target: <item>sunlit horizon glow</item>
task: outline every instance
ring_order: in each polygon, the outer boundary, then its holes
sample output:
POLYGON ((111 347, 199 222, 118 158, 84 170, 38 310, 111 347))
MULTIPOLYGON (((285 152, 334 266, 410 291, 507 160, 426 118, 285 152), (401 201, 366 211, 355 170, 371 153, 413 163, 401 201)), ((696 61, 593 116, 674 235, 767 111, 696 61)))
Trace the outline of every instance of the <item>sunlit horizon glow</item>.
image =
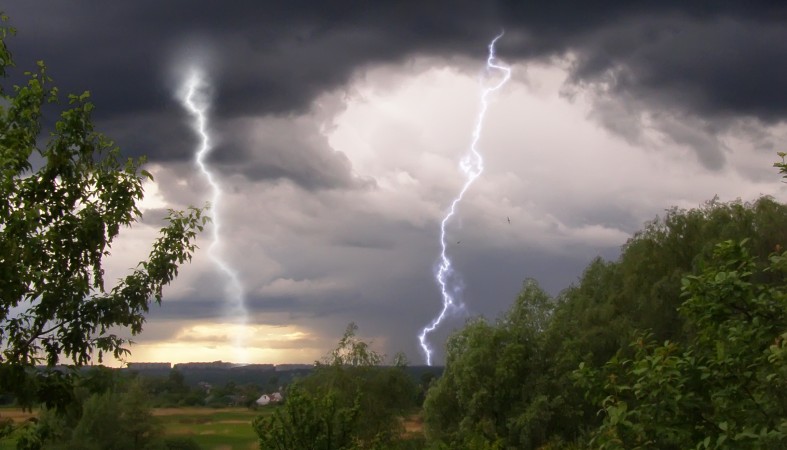
POLYGON ((507 66, 498 64, 495 55, 495 43, 503 36, 504 32, 500 32, 489 44, 489 52, 486 65, 487 72, 491 69, 503 72, 503 78, 491 87, 485 87, 482 91, 480 102, 481 106, 473 132, 470 152, 460 160, 460 169, 466 177, 466 181, 458 195, 452 202, 448 212, 441 221, 440 234, 441 244, 440 263, 435 277, 440 287, 442 299, 442 309, 436 318, 422 330, 418 337, 426 359, 426 364, 431 366, 432 351, 426 339, 427 335, 435 330, 440 324, 446 315, 457 309, 462 310, 463 304, 455 299, 451 290, 458 289, 455 282, 453 287, 449 287, 450 282, 449 277, 454 274, 451 262, 447 255, 446 232, 446 225, 455 213, 458 205, 469 188, 484 170, 483 159, 477 147, 480 138, 484 120, 488 106, 488 96, 499 89, 510 79, 511 69, 507 66))
POLYGON ((295 326, 255 325, 231 323, 206 323, 196 322, 180 328, 172 337, 160 341, 136 343, 130 346, 131 355, 122 362, 109 357, 104 358, 104 364, 113 367, 121 367, 130 362, 168 362, 173 364, 193 362, 204 362, 221 361, 239 364, 261 363, 272 364, 309 364, 321 358, 325 352, 319 347, 320 341, 309 330, 295 326), (234 359, 235 351, 233 339, 239 332, 247 335, 246 361, 238 361, 234 359))

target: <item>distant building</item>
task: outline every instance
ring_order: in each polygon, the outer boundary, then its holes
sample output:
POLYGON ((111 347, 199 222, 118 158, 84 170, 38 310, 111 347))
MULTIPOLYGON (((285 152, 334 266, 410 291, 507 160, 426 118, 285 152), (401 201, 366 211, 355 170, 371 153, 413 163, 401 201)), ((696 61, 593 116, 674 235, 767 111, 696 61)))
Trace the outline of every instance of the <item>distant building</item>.
POLYGON ((170 362, 129 362, 127 365, 128 369, 133 370, 141 371, 150 370, 171 370, 172 366, 170 362))
POLYGON ((283 399, 282 395, 278 392, 275 392, 269 395, 264 393, 259 399, 257 399, 255 403, 260 406, 264 406, 273 403, 280 403, 283 399))
POLYGON ((227 362, 217 361, 212 362, 197 362, 181 363, 175 364, 174 368, 180 370, 203 369, 229 369, 235 366, 235 364, 227 362))

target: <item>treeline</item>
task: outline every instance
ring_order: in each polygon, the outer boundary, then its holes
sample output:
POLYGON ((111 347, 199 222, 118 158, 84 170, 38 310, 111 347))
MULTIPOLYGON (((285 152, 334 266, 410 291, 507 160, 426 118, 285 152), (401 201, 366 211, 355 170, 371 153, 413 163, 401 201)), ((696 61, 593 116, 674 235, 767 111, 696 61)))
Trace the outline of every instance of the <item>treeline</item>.
POLYGON ((475 318, 448 340, 445 374, 429 389, 424 407, 427 437, 432 448, 523 449, 554 448, 648 448, 671 449, 704 448, 787 448, 787 368, 785 342, 787 327, 785 288, 787 208, 767 196, 751 203, 712 201, 692 211, 673 208, 629 239, 617 261, 593 260, 577 283, 551 299, 534 280, 528 280, 510 310, 496 321, 475 318))

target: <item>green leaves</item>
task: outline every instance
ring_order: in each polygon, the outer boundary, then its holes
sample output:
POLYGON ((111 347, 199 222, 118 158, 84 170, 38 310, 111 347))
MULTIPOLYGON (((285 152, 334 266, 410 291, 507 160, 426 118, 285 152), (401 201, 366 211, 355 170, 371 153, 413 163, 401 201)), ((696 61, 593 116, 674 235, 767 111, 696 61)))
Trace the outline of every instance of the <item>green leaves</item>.
POLYGON ((783 448, 787 443, 784 424, 787 417, 787 396, 785 389, 787 365, 783 357, 783 337, 787 328, 787 303, 785 299, 786 284, 770 285, 751 282, 765 273, 778 270, 774 264, 764 267, 751 257, 745 241, 725 241, 716 246, 713 259, 699 275, 685 277, 682 283, 685 301, 679 310, 692 331, 691 338, 682 344, 668 342, 658 345, 646 333, 633 344, 633 359, 612 358, 599 373, 582 366, 576 375, 586 384, 595 384, 606 375, 607 382, 602 389, 609 395, 603 402, 604 422, 594 433, 593 442, 603 448, 638 448, 651 441, 661 448, 783 448))
MULTIPOLYGON (((94 109, 88 92, 69 96, 68 107, 61 111, 58 121, 46 127, 54 130, 42 148, 38 141, 43 127, 42 104, 57 101, 58 89, 54 87, 43 62, 38 61, 35 72, 28 72, 26 84, 0 92, 0 215, 0 366, 28 368, 43 362, 54 367, 63 357, 79 366, 90 362, 97 352, 99 362, 105 353, 123 357, 125 340, 110 332, 113 327, 128 327, 133 335, 139 333, 151 300, 162 301, 162 288, 174 279, 181 264, 189 262, 196 247, 194 241, 207 220, 202 209, 192 208, 185 212, 171 211, 147 259, 109 291, 105 291, 103 262, 121 229, 133 225, 141 216, 137 206, 144 196, 142 183, 153 177, 141 168, 144 160, 121 159, 120 151, 113 142, 94 130, 91 114, 94 109), (35 169, 31 163, 33 158, 40 161, 35 169)), ((3 74, 13 63, 4 40, 10 30, 0 27, 0 70, 3 74)), ((23 385, 6 384, 0 377, 0 389, 19 391, 23 385)))
POLYGON ((475 319, 468 322, 463 329, 451 336, 447 344, 446 367, 442 377, 433 384, 424 403, 425 421, 430 439, 452 448, 531 448, 544 437, 543 423, 548 417, 551 399, 542 395, 545 372, 544 333, 555 303, 533 280, 527 280, 513 306, 494 325, 482 319, 475 319))
POLYGON ((779 151, 781 152, 777 152, 777 154, 781 159, 781 161, 773 163, 773 167, 779 168, 779 173, 781 173, 783 177, 783 178, 787 178, 787 160, 784 159, 787 157, 787 153, 783 152, 779 151))
POLYGON ((319 395, 310 395, 304 392, 297 383, 288 390, 287 400, 283 408, 277 409, 273 414, 258 416, 251 424, 259 437, 260 449, 291 450, 353 450, 362 448, 357 440, 357 422, 361 412, 358 401, 360 394, 356 394, 355 401, 352 407, 338 407, 335 391, 319 395))
POLYGON ((318 450, 361 449, 389 449, 403 432, 402 416, 414 407, 416 389, 413 381, 400 364, 390 367, 381 366, 383 356, 371 350, 369 345, 356 337, 357 326, 351 322, 340 340, 336 349, 329 353, 324 364, 318 363, 310 375, 299 380, 288 389, 284 406, 272 414, 258 417, 253 425, 260 439, 260 448, 269 449, 292 450, 311 449, 318 450))

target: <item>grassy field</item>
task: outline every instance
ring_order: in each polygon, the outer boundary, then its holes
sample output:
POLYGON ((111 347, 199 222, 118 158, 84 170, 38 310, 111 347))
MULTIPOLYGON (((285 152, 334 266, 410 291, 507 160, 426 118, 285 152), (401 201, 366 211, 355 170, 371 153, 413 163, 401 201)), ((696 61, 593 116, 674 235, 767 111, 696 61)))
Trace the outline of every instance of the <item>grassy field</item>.
MULTIPOLYGON (((245 408, 228 408, 184 407, 182 408, 159 408, 153 410, 154 415, 160 420, 164 428, 165 436, 187 437, 192 439, 205 450, 250 450, 258 448, 257 437, 251 426, 252 419, 261 414, 271 414, 276 407, 268 407, 255 411, 245 408)), ((408 439, 423 437, 423 420, 420 413, 414 413, 404 420, 405 435, 408 439)), ((0 408, 0 417, 10 417, 18 424, 36 415, 17 408, 0 408)), ((0 450, 11 450, 15 448, 15 440, 11 439, 0 440, 0 450)))
POLYGON ((160 419, 164 426, 166 436, 173 436, 190 437, 205 450, 249 450, 258 448, 257 437, 251 426, 252 419, 261 414, 270 413, 273 409, 265 408, 258 411, 254 411, 244 408, 226 408, 218 409, 198 408, 179 408, 155 409, 153 414, 160 419))
MULTIPOLYGON (((204 450, 249 450, 258 448, 257 437, 251 426, 252 419, 258 415, 271 413, 274 407, 263 408, 258 411, 253 411, 246 408, 224 408, 218 409, 202 407, 193 408, 176 408, 154 409, 154 415, 159 418, 164 428, 165 436, 189 437, 199 444, 204 450)), ((18 424, 36 415, 17 408, 0 408, 0 418, 9 417, 18 424)), ((15 448, 15 439, 5 439, 0 441, 0 450, 10 450, 15 448)))

